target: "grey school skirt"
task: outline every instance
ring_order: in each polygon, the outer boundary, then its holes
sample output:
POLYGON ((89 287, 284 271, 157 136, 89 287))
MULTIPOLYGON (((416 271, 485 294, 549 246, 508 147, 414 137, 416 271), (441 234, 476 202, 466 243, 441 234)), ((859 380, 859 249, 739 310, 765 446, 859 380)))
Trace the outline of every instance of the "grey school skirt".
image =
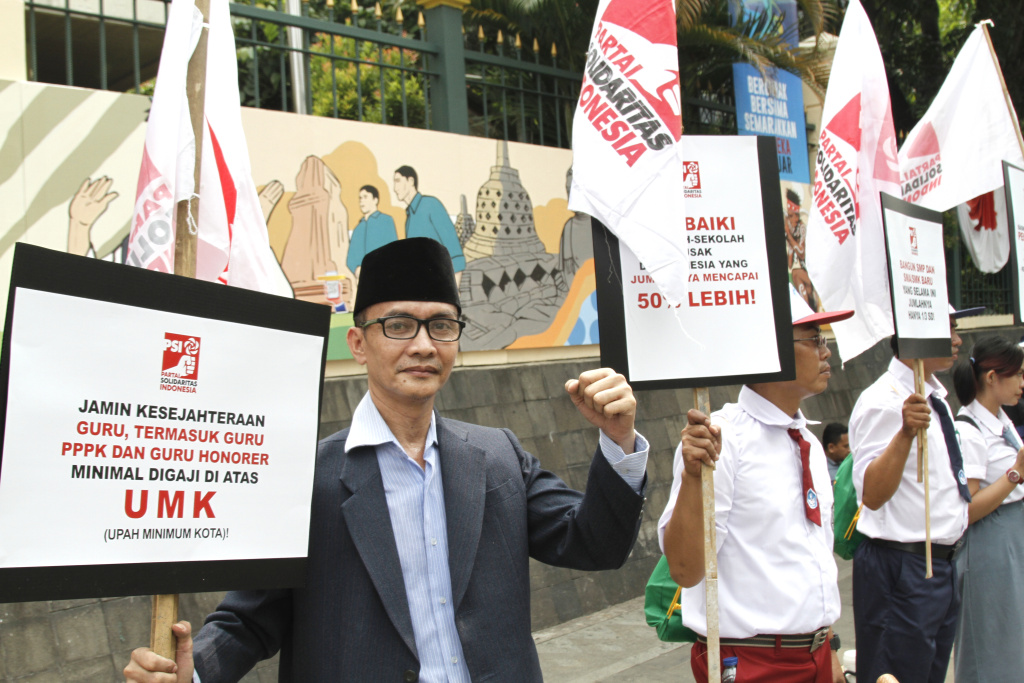
POLYGON ((955 559, 961 589, 962 601, 955 641, 955 678, 958 683, 1020 683, 1024 678, 1024 501, 1002 505, 987 516, 970 526, 965 536, 965 542, 955 559))

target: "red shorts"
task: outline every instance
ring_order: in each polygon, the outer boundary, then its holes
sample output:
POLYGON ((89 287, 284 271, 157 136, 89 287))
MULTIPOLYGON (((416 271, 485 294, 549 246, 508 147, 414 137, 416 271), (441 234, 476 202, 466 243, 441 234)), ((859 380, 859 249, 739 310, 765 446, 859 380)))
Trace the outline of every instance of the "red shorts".
MULTIPOLYGON (((833 683, 831 651, 827 643, 812 653, 807 649, 785 648, 721 646, 721 658, 738 657, 736 683, 833 683)), ((692 647, 690 660, 693 673, 697 683, 708 683, 707 648, 705 644, 697 642, 692 647)))

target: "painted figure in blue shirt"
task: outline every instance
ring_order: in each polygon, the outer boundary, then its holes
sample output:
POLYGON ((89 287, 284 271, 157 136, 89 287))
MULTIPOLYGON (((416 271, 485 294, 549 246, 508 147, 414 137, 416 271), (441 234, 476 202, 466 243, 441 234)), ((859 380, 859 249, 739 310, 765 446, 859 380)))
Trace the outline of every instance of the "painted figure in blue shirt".
POLYGON ((346 259, 346 264, 353 274, 358 277, 363 258, 368 253, 384 245, 397 240, 397 234, 393 218, 378 211, 379 199, 379 191, 373 185, 364 185, 359 192, 359 207, 363 217, 357 225, 352 235, 346 259))
POLYGON ((452 264, 458 281, 460 274, 465 268, 466 262, 454 225, 441 201, 434 197, 421 195, 418 190, 418 175, 411 166, 401 166, 395 171, 394 188, 396 199, 407 204, 406 238, 419 237, 426 237, 436 240, 446 247, 452 259, 452 264))

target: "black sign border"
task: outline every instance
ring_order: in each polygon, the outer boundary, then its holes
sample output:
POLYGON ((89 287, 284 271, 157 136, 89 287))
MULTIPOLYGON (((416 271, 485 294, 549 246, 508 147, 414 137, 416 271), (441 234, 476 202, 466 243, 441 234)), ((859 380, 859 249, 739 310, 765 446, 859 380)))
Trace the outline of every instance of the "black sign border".
MULTIPOLYGON (((601 358, 602 365, 612 368, 626 377, 635 390, 691 388, 784 381, 795 379, 795 366, 784 219, 777 162, 775 137, 756 135, 765 241, 773 305, 780 370, 772 373, 742 374, 695 377, 672 377, 663 379, 637 381, 630 379, 628 359, 619 241, 598 219, 592 219, 601 358)), ((737 321, 735 327, 719 333, 745 335, 752 347, 764 343, 737 321)))
MULTIPOLYGON (((1004 184, 1004 189, 1007 209, 1008 228, 1010 247, 1010 262, 1011 266, 1014 325, 1022 325, 1022 319, 1020 289, 1020 270, 1018 258, 1018 249, 1016 235, 1015 209, 1010 188, 1010 168, 1024 174, 1024 169, 1004 160, 1002 161, 1004 184)), ((1024 216, 1024 206, 1015 208, 1024 216)))
MULTIPOLYGON (((2 463, 9 391, 11 341, 18 289, 26 289, 321 337, 320 378, 324 376, 330 320, 329 307, 278 296, 73 255, 19 242, 15 246, 0 363, 0 413, 5 417, 0 426, 0 468, 2 463)), ((260 559, 0 568, 0 603, 264 588, 287 588, 301 585, 305 580, 306 557, 260 559)), ((320 379, 317 416, 322 405, 324 382, 320 379)), ((310 444, 310 458, 316 457, 316 434, 310 444)))
MULTIPOLYGON (((912 204, 889 194, 880 192, 882 212, 883 233, 889 281, 890 304, 892 309, 894 334, 901 359, 945 358, 951 355, 950 339, 948 335, 943 338, 913 338, 900 336, 897 323, 895 294, 896 280, 889 245, 888 224, 886 220, 886 211, 890 210, 908 217, 933 223, 938 223, 941 229, 943 222, 941 213, 918 205, 912 204)), ((946 287, 946 279, 942 278, 942 286, 946 287)))

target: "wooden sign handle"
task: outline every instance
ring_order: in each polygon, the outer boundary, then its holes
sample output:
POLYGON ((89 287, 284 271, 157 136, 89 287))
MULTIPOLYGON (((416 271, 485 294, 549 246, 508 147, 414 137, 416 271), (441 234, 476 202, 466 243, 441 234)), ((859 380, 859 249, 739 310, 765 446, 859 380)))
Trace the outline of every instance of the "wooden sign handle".
MULTIPOLYGON (((195 157, 193 173, 194 185, 193 196, 179 202, 176 209, 174 270, 176 275, 195 278, 198 235, 199 192, 201 176, 203 140, 205 129, 205 101, 208 39, 210 15, 210 0, 193 0, 202 17, 203 27, 187 68, 186 87, 192 129, 195 141, 195 157)), ((151 625, 150 648, 159 655, 174 660, 176 652, 176 639, 170 627, 177 621, 179 596, 175 594, 153 595, 151 625)))
POLYGON ((154 652, 174 661, 176 653, 176 639, 170 627, 178 621, 178 610, 179 598, 178 594, 152 595, 152 609, 150 647, 154 652))
MULTIPOLYGON (((925 578, 933 578, 930 519, 930 483, 929 479, 927 431, 919 428, 917 437, 918 457, 918 482, 923 482, 924 486, 925 524, 926 573, 925 578)), ((923 364, 922 359, 914 359, 913 363, 914 367, 915 390, 919 395, 925 396, 925 382, 923 364)))
MULTIPOLYGON (((702 468, 702 494, 706 604, 708 675, 708 683, 721 683, 721 666, 719 624, 717 554, 715 526, 715 496, 713 476, 714 469, 704 464, 702 468)), ((707 387, 694 388, 694 401, 696 409, 707 415, 711 413, 709 391, 707 387)))
MULTIPOLYGON (((918 483, 923 482, 924 471, 926 470, 925 463, 927 456, 927 438, 925 429, 919 429, 917 436, 917 479, 918 483)), ((913 365, 915 388, 915 393, 925 397, 925 382, 923 366, 923 361, 920 359, 913 359, 913 365)))

